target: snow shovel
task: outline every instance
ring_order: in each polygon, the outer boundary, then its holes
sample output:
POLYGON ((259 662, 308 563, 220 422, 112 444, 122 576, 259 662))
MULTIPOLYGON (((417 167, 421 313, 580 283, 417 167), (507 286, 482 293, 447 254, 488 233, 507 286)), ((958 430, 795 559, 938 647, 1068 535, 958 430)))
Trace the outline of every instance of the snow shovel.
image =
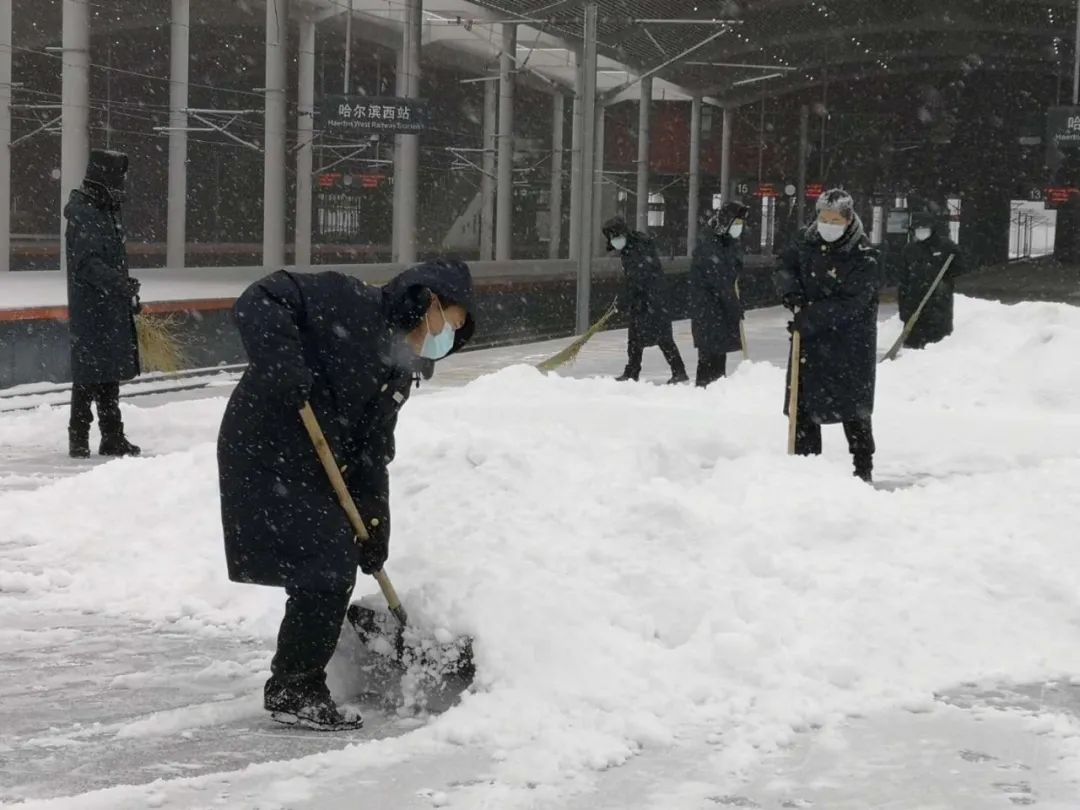
POLYGON ((801 364, 801 333, 795 329, 792 333, 791 350, 791 361, 790 388, 788 408, 789 412, 788 455, 795 455, 796 447, 797 421, 801 364))
MULTIPOLYGON (((396 666, 419 676, 441 678, 456 677, 471 681, 475 673, 471 640, 467 638, 441 640, 423 636, 409 621, 407 614, 384 568, 373 575, 387 603, 393 622, 387 622, 378 612, 359 604, 349 605, 348 618, 367 646, 391 658, 396 666)), ((306 403, 299 412, 324 469, 355 534, 358 542, 367 542, 371 539, 310 403, 306 403)))
POLYGON ((945 276, 956 254, 952 253, 947 259, 914 313, 904 326, 901 334, 892 346, 879 362, 879 364, 885 361, 894 359, 898 354, 903 344, 911 334, 925 306, 945 276))

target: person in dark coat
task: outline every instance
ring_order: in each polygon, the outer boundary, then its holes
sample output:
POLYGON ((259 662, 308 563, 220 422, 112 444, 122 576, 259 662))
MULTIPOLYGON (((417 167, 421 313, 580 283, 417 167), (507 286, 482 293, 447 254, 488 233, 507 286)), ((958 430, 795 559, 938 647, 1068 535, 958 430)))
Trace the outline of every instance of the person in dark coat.
POLYGON ((738 279, 743 267, 742 249, 740 241, 748 208, 740 203, 731 202, 726 204, 710 218, 705 234, 695 247, 690 269, 690 306, 693 339, 698 352, 696 386, 705 387, 726 375, 727 352, 739 351, 742 347, 740 325, 744 313, 737 289, 738 279))
MULTIPOLYGON (((854 461, 855 476, 871 481, 875 447, 872 428, 876 368, 877 319, 880 273, 876 252, 869 244, 849 193, 835 188, 822 195, 817 202, 818 217, 783 254, 776 281, 784 304, 795 313, 788 330, 800 332, 802 346, 795 452, 801 455, 821 454, 821 425, 842 423, 854 461)), ((789 353, 788 375, 789 385, 792 360, 789 353)), ((789 411, 785 396, 785 415, 789 411)))
POLYGON ((948 221, 929 213, 913 214, 911 226, 912 239, 903 249, 898 288, 898 300, 901 320, 907 324, 949 257, 954 257, 948 270, 933 293, 904 343, 905 347, 919 349, 944 339, 953 332, 954 280, 965 271, 959 248, 948 236, 948 221))
POLYGON ((94 149, 91 153, 83 186, 72 191, 65 209, 67 281, 73 388, 69 426, 69 454, 77 459, 90 456, 89 436, 93 415, 90 406, 96 402, 101 436, 99 451, 102 456, 138 455, 141 450, 126 439, 119 404, 119 383, 137 376, 140 367, 137 336, 134 318, 140 307, 138 300, 139 282, 129 276, 125 234, 121 214, 129 158, 122 153, 94 149))
POLYGON ((667 384, 680 384, 688 381, 685 365, 674 339, 670 312, 667 300, 665 279, 655 242, 648 234, 630 230, 622 217, 615 217, 604 224, 602 231, 609 251, 615 250, 620 254, 624 273, 624 288, 619 300, 619 308, 629 314, 628 363, 618 381, 637 381, 641 371, 644 348, 655 345, 660 348, 673 373, 667 384))
POLYGON ((366 575, 380 571, 388 555, 390 528, 388 464, 394 459, 397 415, 414 385, 433 374, 434 362, 463 347, 474 332, 471 274, 466 263, 437 261, 408 269, 381 289, 336 272, 304 274, 279 271, 251 285, 237 300, 233 312, 250 362, 225 411, 217 451, 227 571, 233 581, 285 588, 288 598, 264 695, 264 707, 280 722, 327 730, 358 727, 362 720, 343 716, 330 697, 324 670, 333 654, 355 581, 357 565, 366 575), (372 538, 370 542, 357 541, 298 413, 310 401, 372 538))

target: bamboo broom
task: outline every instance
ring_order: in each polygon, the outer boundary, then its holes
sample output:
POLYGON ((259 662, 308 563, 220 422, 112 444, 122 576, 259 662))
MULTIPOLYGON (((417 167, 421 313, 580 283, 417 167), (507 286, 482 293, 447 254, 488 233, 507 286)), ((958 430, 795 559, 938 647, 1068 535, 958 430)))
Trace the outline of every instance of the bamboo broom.
POLYGON ((568 346, 556 354, 536 365, 537 369, 544 373, 548 373, 557 369, 566 364, 574 361, 582 349, 591 338, 604 329, 618 311, 617 306, 617 301, 613 301, 607 312, 582 335, 568 346))
POLYGON ((184 347, 185 341, 180 337, 179 320, 173 316, 153 316, 140 314, 135 317, 141 367, 144 372, 151 371, 174 373, 185 369, 188 365, 188 359, 184 347))

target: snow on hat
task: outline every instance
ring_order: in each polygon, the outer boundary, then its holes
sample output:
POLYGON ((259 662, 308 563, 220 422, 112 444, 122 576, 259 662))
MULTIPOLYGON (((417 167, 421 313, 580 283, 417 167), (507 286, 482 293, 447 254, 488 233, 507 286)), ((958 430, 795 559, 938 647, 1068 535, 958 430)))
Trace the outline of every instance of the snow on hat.
POLYGON ((823 193, 816 202, 816 210, 819 214, 826 211, 835 211, 850 219, 854 214, 854 200, 850 193, 843 189, 835 188, 823 193))

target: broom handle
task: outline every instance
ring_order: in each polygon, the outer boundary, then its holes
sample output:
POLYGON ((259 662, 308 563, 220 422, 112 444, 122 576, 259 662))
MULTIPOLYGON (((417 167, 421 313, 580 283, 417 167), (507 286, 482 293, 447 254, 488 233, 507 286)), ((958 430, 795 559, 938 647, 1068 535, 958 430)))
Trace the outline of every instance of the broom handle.
MULTIPOLYGON (((370 542, 370 536, 364 524, 363 520, 349 491, 320 425, 310 404, 306 402, 300 411, 300 415, 321 463, 358 539, 362 542, 370 542)), ((391 611, 403 623, 404 612, 395 589, 384 570, 380 570, 373 575, 378 583, 391 611)))
POLYGON ((797 419, 798 410, 801 358, 801 333, 796 329, 792 334, 792 351, 789 401, 788 406, 789 414, 788 455, 794 455, 796 447, 797 419))

